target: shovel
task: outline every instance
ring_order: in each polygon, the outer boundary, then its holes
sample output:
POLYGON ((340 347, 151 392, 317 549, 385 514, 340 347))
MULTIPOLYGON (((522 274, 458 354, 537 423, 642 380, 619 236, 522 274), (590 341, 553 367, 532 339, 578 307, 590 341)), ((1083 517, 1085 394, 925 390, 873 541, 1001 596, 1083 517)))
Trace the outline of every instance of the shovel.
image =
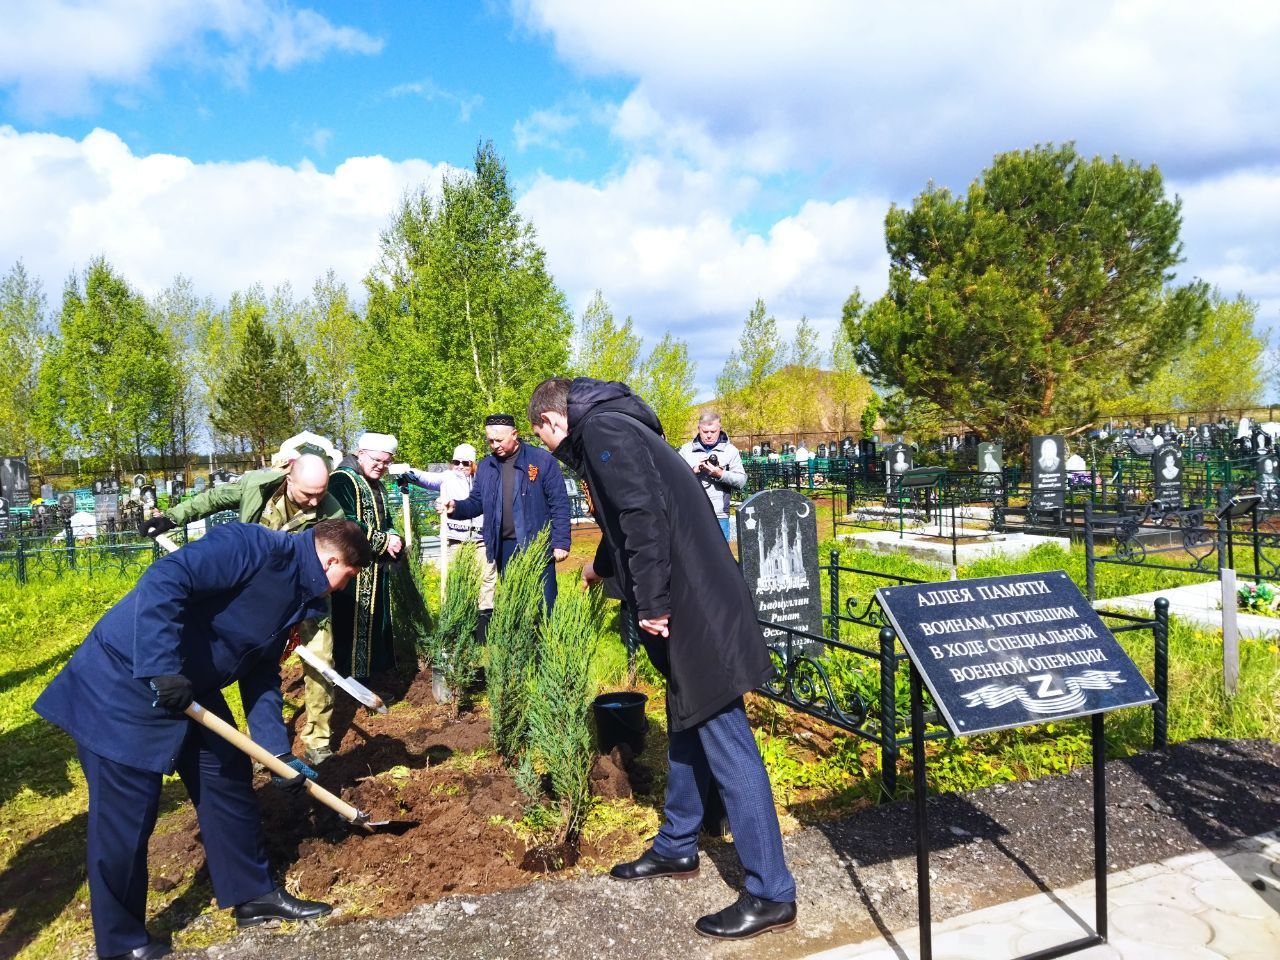
MULTIPOLYGON (((351 677, 344 678, 334 669, 305 647, 298 645, 294 651, 300 659, 321 674, 328 682, 344 691, 366 707, 381 714, 387 714, 387 707, 380 697, 351 677)), ((156 543, 169 554, 179 550, 179 545, 167 535, 159 534, 154 538, 156 543)))
MULTIPOLYGON (((184 712, 192 720, 226 740, 277 775, 287 779, 297 776, 298 772, 232 725, 193 702, 184 712)), ((418 821, 407 820, 385 821, 372 821, 369 814, 342 800, 307 777, 304 786, 312 797, 334 811, 352 828, 364 833, 386 833, 400 835, 418 825, 418 821)))

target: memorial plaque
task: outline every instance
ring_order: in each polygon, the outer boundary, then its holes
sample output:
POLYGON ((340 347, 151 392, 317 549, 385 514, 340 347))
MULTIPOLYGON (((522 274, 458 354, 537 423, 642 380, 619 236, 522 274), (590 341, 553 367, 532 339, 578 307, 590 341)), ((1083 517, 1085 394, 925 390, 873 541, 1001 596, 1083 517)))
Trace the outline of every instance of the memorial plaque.
POLYGON ((1003 447, 1001 443, 989 442, 982 442, 977 445, 977 462, 978 472, 990 475, 994 474, 1001 479, 1003 475, 1003 447))
POLYGON ((886 471, 889 476, 901 476, 913 468, 913 451, 908 445, 899 442, 887 447, 885 457, 886 471))
POLYGON ((1031 505, 1038 510, 1059 510, 1063 508, 1067 479, 1065 463, 1065 439, 1061 436, 1039 436, 1032 439, 1032 482, 1031 505))
POLYGON ((1153 703, 1157 698, 1143 676, 1066 573, 1050 572, 879 588, 877 597, 953 734, 964 735, 1089 715, 1114 709, 1153 703))
POLYGON ((1266 495, 1272 494, 1276 488, 1279 477, 1277 472, 1280 465, 1280 461, 1275 454, 1268 453, 1259 457, 1257 463, 1257 492, 1266 495))
POLYGON ((1155 497, 1169 507, 1180 507, 1182 500, 1182 481, 1183 467, 1180 454, 1176 448, 1170 445, 1161 448, 1152 458, 1155 497))
POLYGON ((27 459, 23 456, 0 458, 0 496, 4 497, 11 508, 28 506, 31 502, 27 459))
MULTIPOLYGON (((754 598, 760 619, 823 636, 822 603, 818 565, 818 533, 813 501, 792 490, 767 490, 750 497, 737 511, 739 559, 743 575, 754 598)), ((777 650, 785 649, 787 633, 762 626, 766 642, 777 650)), ((820 652, 822 644, 796 639, 809 652, 820 652)))

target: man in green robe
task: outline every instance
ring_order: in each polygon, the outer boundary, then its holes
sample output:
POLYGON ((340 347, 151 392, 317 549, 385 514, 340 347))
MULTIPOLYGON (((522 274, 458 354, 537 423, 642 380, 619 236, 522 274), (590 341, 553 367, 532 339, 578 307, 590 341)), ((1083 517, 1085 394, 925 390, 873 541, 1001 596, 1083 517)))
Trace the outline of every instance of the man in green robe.
POLYGON ((349 458, 330 477, 329 490, 343 508, 346 517, 358 523, 365 532, 373 551, 375 562, 365 569, 342 590, 332 594, 334 647, 334 661, 339 672, 362 678, 396 666, 392 624, 391 586, 387 565, 399 559, 403 550, 403 539, 395 528, 394 512, 381 479, 393 461, 397 443, 395 436, 366 432, 358 439, 355 457, 349 458))
MULTIPOLYGON (((140 531, 153 537, 177 526, 184 526, 223 511, 235 510, 241 522, 258 524, 272 530, 299 533, 314 526, 319 520, 345 518, 344 508, 329 491, 329 460, 314 453, 299 453, 292 447, 295 437, 280 448, 286 468, 271 468, 247 472, 236 482, 220 485, 179 503, 143 523, 140 531)), ((305 716, 299 734, 308 764, 319 765, 331 756, 331 721, 335 697, 330 683, 312 666, 303 664, 305 716)), ((304 621, 298 628, 298 640, 325 663, 333 664, 333 641, 329 617, 304 621)))

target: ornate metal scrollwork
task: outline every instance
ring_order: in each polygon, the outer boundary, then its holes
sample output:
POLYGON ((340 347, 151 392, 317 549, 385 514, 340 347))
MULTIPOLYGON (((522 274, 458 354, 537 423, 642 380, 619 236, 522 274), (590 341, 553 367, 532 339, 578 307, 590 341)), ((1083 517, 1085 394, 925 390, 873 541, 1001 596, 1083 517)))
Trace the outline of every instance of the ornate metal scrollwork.
POLYGON ((858 732, 867 715, 867 706, 857 691, 850 691, 848 703, 842 706, 838 701, 824 667, 819 661, 807 655, 795 653, 788 662, 780 650, 770 647, 770 655, 777 670, 777 676, 764 686, 765 691, 780 701, 851 732, 858 732))
POLYGON ((853 596, 845 598, 846 617, 853 621, 874 627, 888 626, 888 622, 880 609, 876 597, 872 595, 861 610, 857 609, 859 602, 857 597, 853 596))

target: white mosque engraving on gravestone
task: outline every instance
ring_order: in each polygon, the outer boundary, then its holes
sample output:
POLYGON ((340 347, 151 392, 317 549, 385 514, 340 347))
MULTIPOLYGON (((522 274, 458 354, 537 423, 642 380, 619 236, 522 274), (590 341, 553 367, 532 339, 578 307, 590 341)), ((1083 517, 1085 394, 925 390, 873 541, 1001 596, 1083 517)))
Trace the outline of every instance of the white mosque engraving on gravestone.
MULTIPOLYGON (((786 590, 806 589, 809 585, 809 579, 806 573, 800 525, 796 523, 793 530, 785 513, 779 516, 767 549, 765 542, 766 530, 764 524, 757 521, 752 506, 744 509, 747 516, 745 523, 747 529, 756 535, 759 560, 759 575, 756 585, 757 594, 771 593, 786 590)), ((807 516, 811 508, 807 503, 801 517, 807 516)))

